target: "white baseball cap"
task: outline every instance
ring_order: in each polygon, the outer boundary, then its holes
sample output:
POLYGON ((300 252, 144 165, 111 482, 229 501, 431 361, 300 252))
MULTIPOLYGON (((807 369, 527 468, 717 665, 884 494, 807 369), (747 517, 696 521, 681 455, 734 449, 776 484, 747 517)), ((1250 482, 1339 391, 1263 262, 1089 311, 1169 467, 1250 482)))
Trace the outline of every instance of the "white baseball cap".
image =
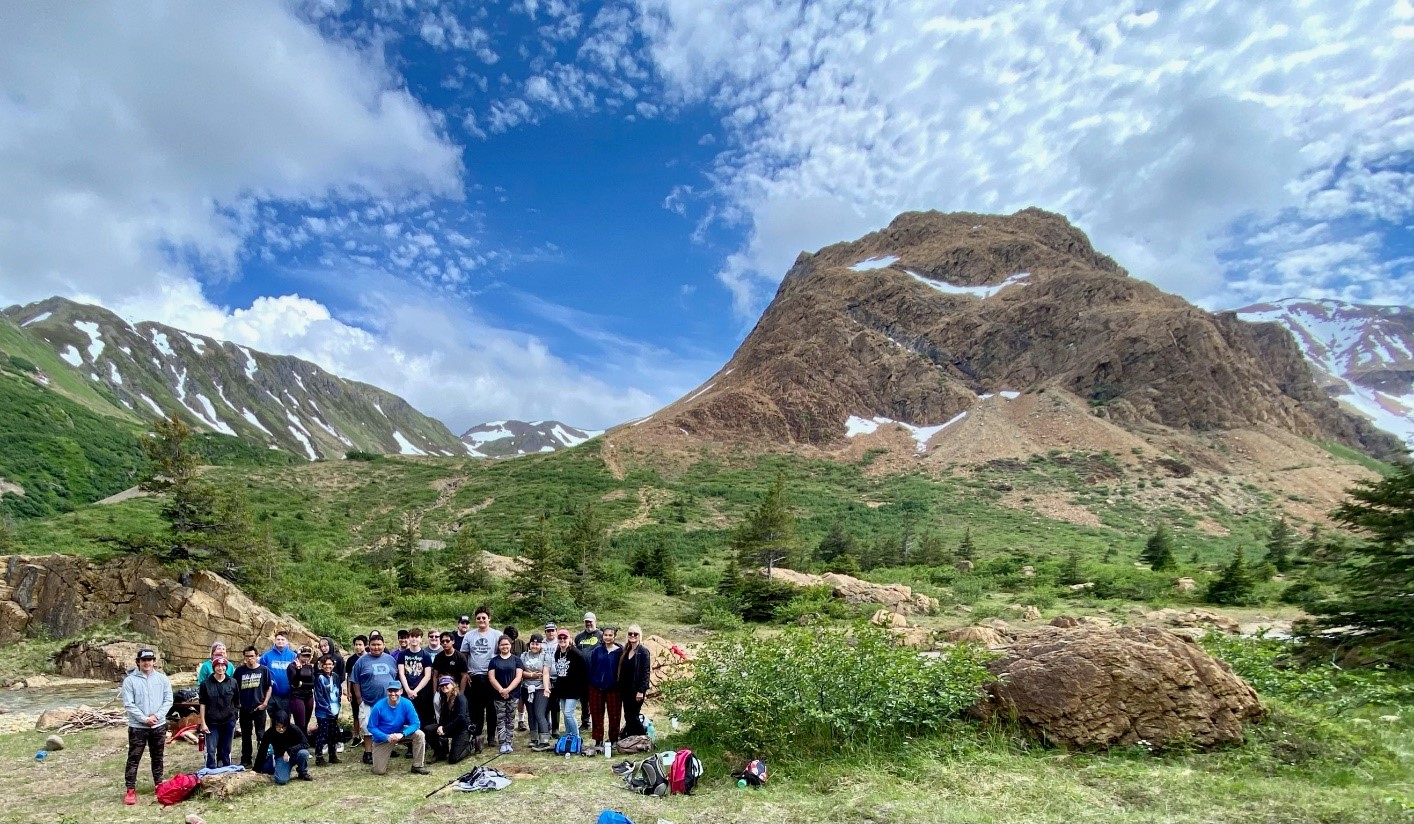
POLYGON ((597 619, 593 612, 585 612, 583 619, 585 621, 596 621, 597 619))

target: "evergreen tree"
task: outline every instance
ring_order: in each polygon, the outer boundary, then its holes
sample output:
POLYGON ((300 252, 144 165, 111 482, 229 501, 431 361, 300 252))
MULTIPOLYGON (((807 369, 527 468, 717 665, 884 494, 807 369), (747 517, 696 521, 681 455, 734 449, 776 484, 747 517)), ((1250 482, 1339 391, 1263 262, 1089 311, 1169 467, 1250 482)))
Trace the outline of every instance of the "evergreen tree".
POLYGON ((1143 551, 1140 556, 1140 561, 1148 563, 1153 571, 1166 571, 1177 567, 1173 552, 1171 539, 1164 525, 1160 524, 1149 538, 1143 551))
POLYGON ((828 569, 841 555, 852 555, 856 560, 856 567, 859 554, 858 542, 852 534, 845 531, 843 525, 840 521, 835 521, 826 536, 822 538, 815 551, 815 558, 828 569))
POLYGON ((1223 570, 1219 577, 1210 583, 1205 593, 1205 599, 1208 603, 1223 605, 1242 605, 1249 601, 1256 586, 1256 582, 1245 562, 1243 550, 1239 546, 1232 560, 1223 570))
POLYGON ((1060 583, 1067 586, 1086 582, 1080 562, 1080 551, 1073 547, 1068 553, 1060 574, 1060 583))
POLYGON ((1320 622, 1327 627, 1352 627, 1362 634, 1361 643, 1414 638, 1414 544, 1414 464, 1398 464, 1392 474, 1378 481, 1362 481, 1347 491, 1348 499, 1332 513, 1333 520, 1365 536, 1369 540, 1342 546, 1331 542, 1326 550, 1338 555, 1344 575, 1344 590, 1334 599, 1317 606, 1316 611, 1325 616, 1320 622))
POLYGON ((944 562, 946 554, 946 547, 941 537, 934 533, 928 533, 919 538, 914 560, 916 564, 923 566, 936 566, 944 562))
POLYGON ((1284 573, 1290 570, 1292 566, 1292 554, 1294 539, 1294 534, 1283 517, 1273 524, 1266 546, 1267 552, 1265 560, 1278 572, 1284 573))
POLYGON ((161 543, 159 554, 165 562, 207 566, 216 545, 215 535, 219 532, 217 512, 217 495, 210 485, 202 481, 197 474, 199 459, 194 447, 192 430, 179 417, 173 415, 154 422, 152 431, 142 438, 142 449, 149 462, 148 474, 139 483, 139 489, 163 496, 159 512, 168 526, 170 538, 161 543))
POLYGON ((448 573, 452 587, 456 592, 471 593, 488 589, 492 582, 490 572, 487 566, 482 545, 470 528, 464 527, 454 534, 448 543, 445 567, 448 573))
POLYGON ((975 553, 975 546, 970 534, 970 526, 965 531, 964 537, 958 547, 956 551, 957 558, 961 560, 973 560, 975 553))
POLYGON ((677 594, 679 587, 674 562, 662 541, 654 543, 648 553, 646 568, 647 576, 660 582, 663 586, 665 594, 677 594))
POLYGON ((566 607, 566 586, 562 578, 564 563, 563 554, 557 546, 548 517, 542 513, 534 526, 522 533, 520 563, 510 580, 511 590, 521 596, 517 606, 519 612, 537 621, 549 620, 566 607))
POLYGON ((607 529, 599 519, 593 503, 585 503, 575 511, 575 517, 563 540, 564 551, 569 562, 567 583, 570 593, 578 605, 589 608, 598 600, 596 596, 604 582, 603 557, 607 544, 607 529))
POLYGON ((730 547, 739 567, 745 571, 770 566, 790 566, 796 562, 798 553, 795 519, 788 506, 785 495, 786 484, 783 472, 778 472, 765 498, 732 535, 730 547))

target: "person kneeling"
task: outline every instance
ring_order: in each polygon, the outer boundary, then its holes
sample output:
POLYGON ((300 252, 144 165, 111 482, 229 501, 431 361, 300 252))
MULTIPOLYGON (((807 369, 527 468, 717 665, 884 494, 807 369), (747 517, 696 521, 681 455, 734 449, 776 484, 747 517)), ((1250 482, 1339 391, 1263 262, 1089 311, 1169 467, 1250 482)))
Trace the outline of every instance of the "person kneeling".
POLYGON ((448 764, 456 764, 471 754, 472 746, 467 698, 458 691, 455 680, 448 676, 442 676, 438 683, 438 692, 434 701, 434 721, 422 727, 434 759, 445 759, 448 764))
POLYGON ((283 710, 276 708, 270 714, 271 726, 262 736, 256 751, 259 759, 258 768, 260 772, 273 775, 276 784, 283 785, 290 781, 292 770, 296 771, 300 780, 313 781, 308 769, 309 755, 309 744, 304 732, 290 723, 287 715, 283 710))
POLYGON ((396 746, 401 743, 411 742, 413 763, 411 773, 422 775, 430 774, 424 765, 426 737, 419 726, 419 719, 410 701, 403 700, 401 685, 395 682, 387 685, 385 697, 374 705, 370 712, 366 731, 373 741, 372 773, 378 775, 386 774, 389 760, 396 746))

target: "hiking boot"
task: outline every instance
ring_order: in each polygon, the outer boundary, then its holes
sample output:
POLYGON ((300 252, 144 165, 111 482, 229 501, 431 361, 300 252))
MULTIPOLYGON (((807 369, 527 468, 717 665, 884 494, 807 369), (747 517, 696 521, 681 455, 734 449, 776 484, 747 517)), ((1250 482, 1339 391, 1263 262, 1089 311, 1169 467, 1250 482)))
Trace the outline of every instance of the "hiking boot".
POLYGON ((341 762, 336 753, 331 753, 328 757, 328 763, 332 765, 341 763, 341 762))
POLYGON ((252 762, 248 760, 244 760, 239 763, 241 767, 246 770, 252 770, 252 762))
POLYGON ((136 804, 136 794, 135 789, 129 788, 125 790, 124 800, 124 804, 130 806, 136 804))
POLYGON ((519 720, 515 730, 523 732, 529 730, 524 720, 519 720))
POLYGON ((364 752, 362 758, 362 763, 366 765, 373 765, 373 757, 371 752, 364 752))
POLYGON ((474 753, 478 755, 482 753, 483 749, 482 741, 480 736, 475 736, 473 739, 473 743, 474 753))
POLYGON ((316 756, 315 765, 318 766, 326 766, 327 764, 325 757, 321 755, 316 756))
POLYGON ((314 778, 309 772, 305 771, 298 774, 298 779, 302 781, 314 781, 314 778))
POLYGON ((345 750, 345 746, 343 742, 336 742, 335 747, 336 752, 341 753, 345 750))
POLYGON ((413 766, 410 770, 410 774, 425 775, 431 775, 430 771, 424 767, 420 766, 413 766))

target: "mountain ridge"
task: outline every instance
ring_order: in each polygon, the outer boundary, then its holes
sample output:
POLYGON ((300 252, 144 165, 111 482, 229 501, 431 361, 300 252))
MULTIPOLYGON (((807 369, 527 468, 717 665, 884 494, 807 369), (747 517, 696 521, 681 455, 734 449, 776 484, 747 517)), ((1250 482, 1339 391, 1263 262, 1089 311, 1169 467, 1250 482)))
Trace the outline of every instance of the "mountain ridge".
POLYGON ((150 321, 130 323, 106 308, 54 297, 32 304, 8 307, 1 313, 28 337, 46 344, 67 364, 113 396, 120 411, 143 420, 174 413, 200 429, 233 435, 311 459, 342 457, 349 450, 406 454, 466 455, 469 451, 443 424, 421 413, 397 395, 371 385, 341 378, 297 357, 271 354, 150 321))
POLYGON ((471 427, 459 437, 467 445, 474 457, 503 458, 551 452, 576 446, 602 434, 602 430, 584 430, 553 420, 528 422, 510 419, 487 422, 471 427))

